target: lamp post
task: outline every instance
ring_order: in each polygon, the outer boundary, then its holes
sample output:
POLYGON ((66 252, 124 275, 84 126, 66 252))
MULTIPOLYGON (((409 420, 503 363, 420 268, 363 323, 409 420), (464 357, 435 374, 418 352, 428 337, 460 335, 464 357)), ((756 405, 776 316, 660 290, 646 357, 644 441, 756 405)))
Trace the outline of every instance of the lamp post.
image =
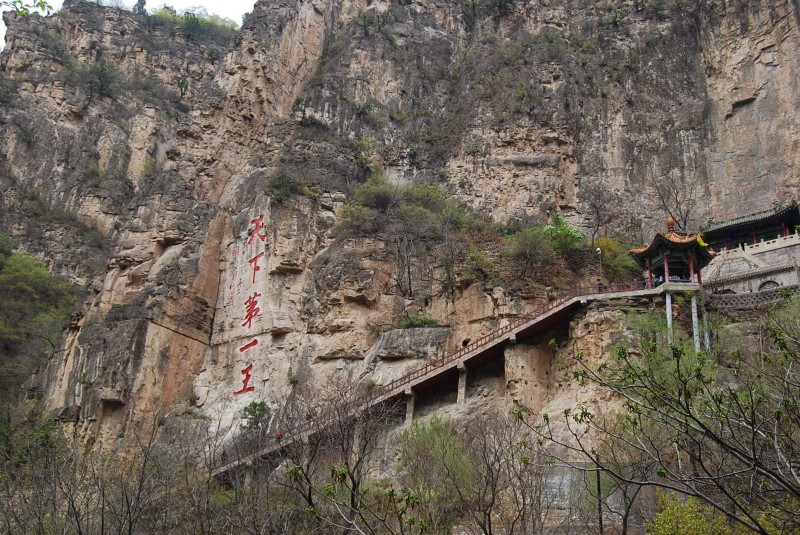
POLYGON ((598 293, 602 293, 604 288, 602 281, 603 272, 602 271, 602 250, 598 247, 596 251, 598 255, 599 263, 599 270, 597 282, 597 289, 598 293))

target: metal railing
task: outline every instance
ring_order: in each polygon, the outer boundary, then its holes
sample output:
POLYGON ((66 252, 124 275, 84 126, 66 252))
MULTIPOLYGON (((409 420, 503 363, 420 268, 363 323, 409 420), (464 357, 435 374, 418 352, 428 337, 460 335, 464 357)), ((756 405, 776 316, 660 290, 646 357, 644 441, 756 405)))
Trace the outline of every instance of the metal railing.
POLYGON ((771 304, 782 302, 800 291, 800 285, 794 285, 751 293, 733 294, 712 294, 710 298, 710 303, 713 308, 720 309, 752 309, 771 304))
POLYGON ((479 349, 490 345, 506 336, 512 331, 530 323, 541 319, 553 310, 576 298, 592 295, 603 295, 604 298, 609 298, 608 294, 648 289, 652 287, 647 281, 634 281, 630 282, 605 286, 577 287, 559 295, 555 300, 546 303, 529 313, 519 317, 505 325, 488 333, 477 340, 464 347, 439 357, 433 361, 385 385, 371 389, 371 397, 376 399, 383 397, 387 394, 394 394, 416 379, 425 376, 435 369, 441 368, 479 349))
MULTIPOLYGON (((431 362, 404 375, 387 384, 373 387, 367 392, 347 403, 343 410, 348 414, 354 414, 372 405, 386 400, 403 393, 407 385, 474 352, 492 347, 513 331, 545 319, 549 313, 575 299, 594 295, 598 299, 607 299, 615 297, 619 294, 642 290, 656 289, 648 280, 637 280, 631 282, 608 285, 578 286, 560 294, 555 299, 540 306, 531 312, 517 318, 505 325, 490 332, 466 346, 440 356, 431 362)), ((263 455, 286 446, 298 437, 306 435, 333 423, 335 419, 331 417, 330 421, 316 421, 312 424, 284 431, 286 437, 284 442, 252 451, 244 444, 237 445, 237 452, 240 456, 238 461, 230 462, 223 460, 213 464, 216 469, 229 465, 236 465, 254 456, 263 455)))

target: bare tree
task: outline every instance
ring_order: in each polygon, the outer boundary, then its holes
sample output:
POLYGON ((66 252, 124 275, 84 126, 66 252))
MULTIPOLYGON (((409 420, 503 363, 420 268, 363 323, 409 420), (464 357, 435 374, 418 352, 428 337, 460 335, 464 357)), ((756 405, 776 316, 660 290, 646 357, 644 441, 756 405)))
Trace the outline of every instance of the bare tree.
POLYGON ((312 389, 298 388, 290 402, 281 410, 278 447, 287 460, 278 469, 278 482, 302 500, 305 509, 315 522, 318 531, 325 528, 357 533, 408 533, 409 526, 400 521, 417 501, 412 497, 389 488, 377 495, 374 489, 381 486, 372 479, 380 439, 386 430, 399 422, 398 410, 394 405, 382 403, 371 405, 366 391, 341 378, 331 378, 325 385, 312 389))
POLYGON ((587 219, 590 230, 591 247, 595 248, 595 239, 602 228, 611 223, 619 217, 621 205, 619 195, 615 194, 606 180, 599 178, 588 178, 581 182, 580 190, 579 194, 583 201, 587 209, 587 219))
POLYGON ((688 232, 697 217, 697 212, 701 198, 702 188, 700 177, 695 171, 674 169, 667 174, 660 174, 654 169, 650 171, 652 187, 659 205, 675 222, 677 230, 684 232, 688 232))
POLYGON ((796 301, 771 314, 763 323, 760 343, 740 347, 732 353, 710 355, 695 352, 691 338, 676 330, 673 342, 668 342, 662 318, 645 316, 634 326, 635 337, 614 349, 613 357, 598 365, 587 363, 580 353, 568 356, 575 367, 574 375, 580 382, 593 383, 618 395, 621 410, 616 418, 602 417, 582 404, 556 417, 543 414, 537 431, 564 450, 589 463, 620 483, 661 487, 700 499, 732 520, 755 532, 767 535, 773 527, 790 531, 800 528, 800 481, 794 460, 798 458, 800 439, 800 304, 796 301), (598 441, 606 452, 626 452, 627 458, 601 456, 598 441), (563 431, 556 431, 556 420, 563 431))
POLYGON ((403 474, 400 479, 422 499, 422 507, 428 527, 433 533, 449 532, 456 523, 459 529, 489 535, 496 533, 515 533, 530 535, 543 533, 555 496, 545 491, 545 457, 538 443, 534 440, 517 413, 493 418, 477 417, 469 422, 463 434, 457 434, 454 429, 437 418, 433 418, 427 425, 416 422, 402 436, 400 458, 403 474))

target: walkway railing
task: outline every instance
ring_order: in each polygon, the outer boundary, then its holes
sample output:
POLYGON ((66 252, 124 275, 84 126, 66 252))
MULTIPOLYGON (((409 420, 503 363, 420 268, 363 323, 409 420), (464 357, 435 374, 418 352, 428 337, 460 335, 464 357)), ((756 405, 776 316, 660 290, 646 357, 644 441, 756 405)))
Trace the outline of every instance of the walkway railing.
MULTIPOLYGON (((560 294, 557 298, 542 305, 529 313, 514 319, 507 324, 488 333, 465 347, 440 356, 431 362, 404 375, 387 384, 370 388, 368 392, 350 401, 345 409, 347 414, 356 413, 374 404, 403 394, 406 387, 415 381, 447 366, 470 354, 492 347, 507 337, 513 331, 546 318, 554 310, 566 305, 571 301, 582 297, 593 296, 598 299, 618 298, 618 294, 655 288, 648 281, 638 280, 629 282, 609 285, 578 286, 560 294)), ((230 462, 221 459, 214 464, 217 469, 230 465, 238 465, 250 458, 280 449, 280 444, 264 447, 262 442, 258 441, 257 445, 237 444, 238 461, 230 462)), ((317 421, 313 425, 303 426, 285 432, 287 443, 291 441, 290 437, 303 436, 325 427, 326 423, 317 421)))
POLYGON ((800 285, 789 286, 771 289, 753 293, 731 294, 712 294, 710 298, 710 303, 713 308, 720 309, 752 309, 771 304, 777 303, 785 300, 800 291, 800 285))
POLYGON ((390 394, 398 393, 416 379, 427 375, 432 371, 445 366, 467 355, 487 346, 493 346, 495 342, 505 337, 511 332, 527 324, 542 318, 550 312, 576 298, 592 295, 601 295, 605 298, 611 297, 608 294, 640 290, 652 288, 647 281, 632 281, 632 282, 610 285, 576 287, 564 293, 560 294, 557 298, 542 305, 533 311, 515 319, 504 326, 494 330, 468 345, 448 354, 443 355, 428 364, 409 373, 385 385, 371 389, 369 398, 377 399, 390 394))

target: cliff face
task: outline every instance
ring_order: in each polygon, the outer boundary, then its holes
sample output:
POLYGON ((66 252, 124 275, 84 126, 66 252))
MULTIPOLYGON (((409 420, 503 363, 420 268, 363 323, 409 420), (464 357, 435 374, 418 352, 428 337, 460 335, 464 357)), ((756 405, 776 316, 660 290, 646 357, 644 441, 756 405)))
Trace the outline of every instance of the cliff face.
MULTIPOLYGON (((800 8, 795 1, 615 2, 574 1, 473 3, 305 1, 259 2, 237 36, 194 35, 126 12, 73 1, 51 18, 6 16, 9 28, 2 66, 0 224, 28 250, 45 258, 51 268, 86 288, 84 304, 52 358, 33 380, 47 393, 48 405, 76 427, 84 441, 116 447, 160 418, 198 412, 230 424, 253 399, 279 405, 299 382, 322 385, 331 375, 384 383, 431 356, 436 348, 454 347, 529 309, 547 295, 522 296, 462 280, 452 298, 436 295, 433 276, 415 275, 416 294, 397 291, 398 250, 380 237, 344 238, 336 234, 337 211, 369 165, 382 164, 390 181, 401 184, 433 181, 494 221, 542 219, 559 213, 575 224, 591 226, 598 191, 614 219, 609 228, 643 241, 664 217, 661 200, 677 195, 690 223, 729 217, 797 197, 800 95, 793 84, 800 74, 800 8), (445 328, 386 333, 408 312, 433 315, 445 328), (285 198, 274 193, 280 184, 303 184, 307 194, 285 198)), ((548 395, 513 378, 504 397, 540 408, 548 395)))

